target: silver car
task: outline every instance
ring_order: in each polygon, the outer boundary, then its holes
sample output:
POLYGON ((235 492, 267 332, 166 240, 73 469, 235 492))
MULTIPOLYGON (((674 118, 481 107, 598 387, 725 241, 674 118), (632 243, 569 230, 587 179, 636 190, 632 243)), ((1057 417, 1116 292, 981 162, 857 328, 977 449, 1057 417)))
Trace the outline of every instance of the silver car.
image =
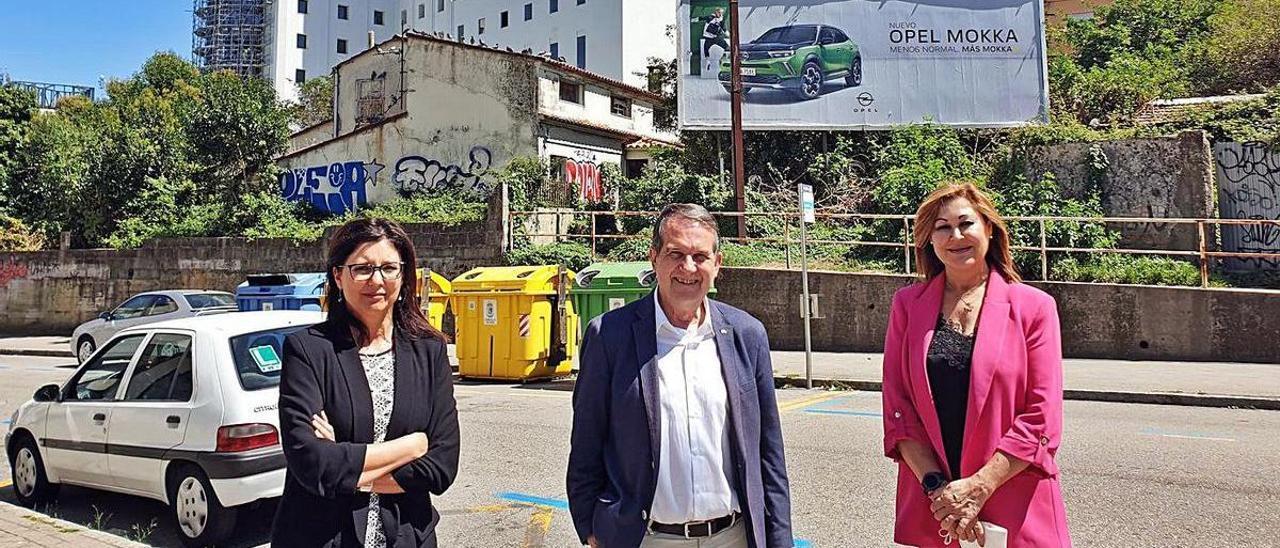
POLYGON ((198 290, 167 290, 141 293, 132 297, 111 311, 102 313, 99 317, 82 324, 74 330, 70 340, 78 362, 82 363, 91 356, 98 346, 123 329, 148 323, 215 313, 233 312, 238 309, 235 295, 226 292, 198 290))

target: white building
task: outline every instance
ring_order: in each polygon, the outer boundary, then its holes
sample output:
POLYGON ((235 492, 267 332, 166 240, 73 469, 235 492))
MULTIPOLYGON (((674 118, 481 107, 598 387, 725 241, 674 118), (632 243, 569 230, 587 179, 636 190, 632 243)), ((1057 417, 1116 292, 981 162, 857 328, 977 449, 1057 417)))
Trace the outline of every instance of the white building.
POLYGON ((296 98, 296 86, 307 78, 329 74, 333 66, 366 49, 370 43, 379 43, 409 29, 459 39, 553 55, 586 70, 634 85, 644 86, 649 57, 672 59, 676 53, 674 39, 666 33, 669 26, 674 25, 676 3, 672 0, 194 0, 195 57, 205 67, 231 69, 269 79, 283 98, 296 98))

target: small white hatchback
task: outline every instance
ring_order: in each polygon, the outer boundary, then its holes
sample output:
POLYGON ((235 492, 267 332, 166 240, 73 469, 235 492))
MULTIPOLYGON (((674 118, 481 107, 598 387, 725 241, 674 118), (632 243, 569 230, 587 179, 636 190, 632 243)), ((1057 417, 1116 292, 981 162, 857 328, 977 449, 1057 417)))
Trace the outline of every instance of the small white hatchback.
POLYGON ((63 385, 46 385, 16 411, 5 439, 17 499, 28 507, 54 498, 61 484, 72 484, 157 499, 168 504, 177 529, 187 545, 202 546, 223 540, 233 529, 238 506, 282 495, 286 462, 279 442, 277 402, 284 336, 324 320, 321 312, 274 311, 234 313, 161 322, 122 330, 93 353, 63 385))

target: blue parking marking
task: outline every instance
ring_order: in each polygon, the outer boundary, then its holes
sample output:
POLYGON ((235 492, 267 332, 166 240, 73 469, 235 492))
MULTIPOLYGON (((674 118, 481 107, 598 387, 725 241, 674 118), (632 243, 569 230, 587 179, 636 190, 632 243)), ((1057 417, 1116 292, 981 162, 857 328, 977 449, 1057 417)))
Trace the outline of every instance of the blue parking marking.
POLYGON ((816 409, 807 409, 803 412, 811 414, 840 415, 865 417, 876 418, 881 418, 882 414, 878 412, 866 412, 838 409, 816 409))
POLYGON ((560 510, 568 510, 568 504, 567 500, 549 498, 513 492, 502 492, 495 495, 497 498, 509 501, 548 507, 560 510))

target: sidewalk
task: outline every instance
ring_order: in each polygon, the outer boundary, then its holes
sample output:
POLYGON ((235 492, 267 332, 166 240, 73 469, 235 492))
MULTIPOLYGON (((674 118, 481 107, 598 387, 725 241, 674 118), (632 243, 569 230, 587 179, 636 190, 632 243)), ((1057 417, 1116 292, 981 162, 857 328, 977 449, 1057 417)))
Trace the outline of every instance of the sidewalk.
MULTIPOLYGON (((1085 359, 1065 359, 1064 364, 1064 386, 1066 399, 1221 407, 1239 407, 1280 410, 1280 364, 1132 361, 1085 359)), ((813 352, 813 376, 816 386, 839 386, 862 390, 879 390, 881 381, 881 355, 877 353, 847 353, 813 352)), ((67 337, 0 337, 0 354, 73 357, 67 337)), ((803 386, 805 369, 804 353, 796 351, 773 351, 775 375, 789 384, 803 386)))
POLYGON ((73 523, 28 510, 22 507, 4 502, 0 502, 0 548, 36 547, 55 548, 64 548, 68 546, 92 548, 142 548, 146 545, 100 531, 89 529, 73 523))

